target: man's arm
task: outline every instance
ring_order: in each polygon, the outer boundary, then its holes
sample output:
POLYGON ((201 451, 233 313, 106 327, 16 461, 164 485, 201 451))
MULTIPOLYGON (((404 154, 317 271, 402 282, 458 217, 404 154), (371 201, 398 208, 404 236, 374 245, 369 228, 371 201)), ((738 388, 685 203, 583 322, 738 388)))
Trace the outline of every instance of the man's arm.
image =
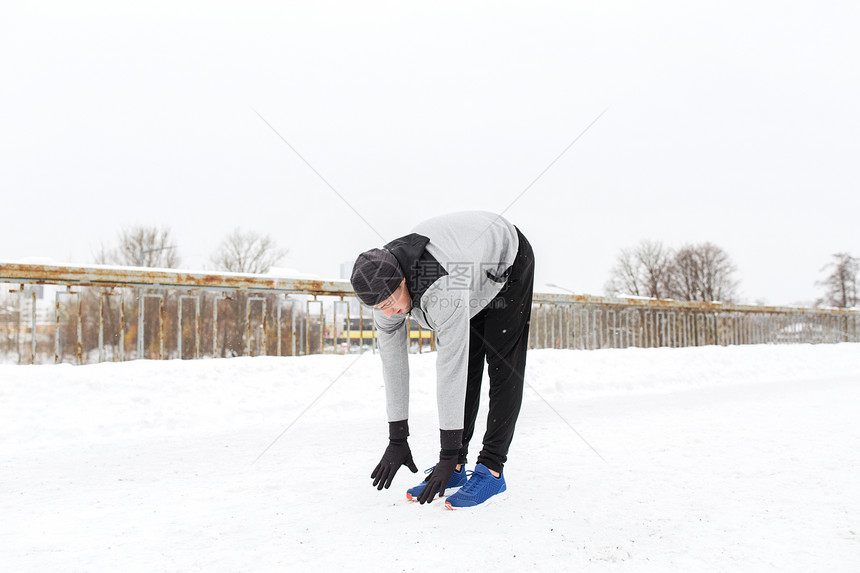
POLYGON ((427 480, 427 484, 417 497, 421 504, 431 502, 437 494, 444 495, 447 484, 454 472, 462 442, 464 422, 464 411, 467 380, 470 327, 468 302, 463 291, 445 291, 440 289, 439 294, 444 293, 444 298, 440 297, 433 299, 438 305, 435 309, 437 356, 436 366, 437 372, 437 397, 441 446, 439 460, 427 480))
POLYGON ((385 451, 381 460, 372 472, 373 486, 380 490, 390 486, 400 466, 404 465, 413 473, 417 472, 407 440, 409 433, 408 424, 409 382, 408 355, 406 346, 407 334, 404 317, 386 317, 383 312, 374 309, 374 320, 377 328, 380 353, 382 357, 389 430, 389 444, 385 451))
POLYGON ((455 296, 449 296, 445 303, 450 307, 441 309, 437 316, 442 315, 437 323, 436 337, 437 355, 436 367, 437 373, 437 399, 440 430, 463 430, 469 353, 470 327, 468 300, 455 292, 455 296))
POLYGON ((383 377, 385 385, 387 416, 389 422, 408 420, 409 392, 409 371, 407 345, 407 333, 405 317, 394 315, 386 317, 382 311, 374 310, 373 315, 377 330, 379 347, 383 365, 383 377))

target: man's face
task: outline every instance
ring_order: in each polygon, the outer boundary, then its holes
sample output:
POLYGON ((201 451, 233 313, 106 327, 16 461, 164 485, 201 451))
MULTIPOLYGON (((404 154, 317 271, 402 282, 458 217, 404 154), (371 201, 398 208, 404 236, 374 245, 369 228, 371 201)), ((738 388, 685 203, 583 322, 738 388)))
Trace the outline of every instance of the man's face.
POLYGON ((411 309, 411 298, 407 289, 405 279, 403 279, 398 287, 390 297, 372 308, 382 310, 385 316, 389 317, 395 314, 408 313, 411 309))

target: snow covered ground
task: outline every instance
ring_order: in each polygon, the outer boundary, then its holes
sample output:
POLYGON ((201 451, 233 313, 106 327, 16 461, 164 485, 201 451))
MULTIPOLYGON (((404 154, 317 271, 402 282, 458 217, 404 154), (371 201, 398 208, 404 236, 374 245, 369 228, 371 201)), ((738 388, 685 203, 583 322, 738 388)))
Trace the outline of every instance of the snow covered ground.
MULTIPOLYGON (((448 511, 439 502, 423 506, 405 500, 404 491, 422 478, 401 468, 390 491, 377 492, 368 478, 387 442, 379 356, 325 356, 104 364, 85 366, 0 366, 0 559, 3 571, 523 571, 860 571, 860 344, 531 352, 524 405, 507 469, 508 499, 474 510, 448 511)), ((438 451, 433 354, 412 356, 411 445, 419 467, 430 467, 438 451)))

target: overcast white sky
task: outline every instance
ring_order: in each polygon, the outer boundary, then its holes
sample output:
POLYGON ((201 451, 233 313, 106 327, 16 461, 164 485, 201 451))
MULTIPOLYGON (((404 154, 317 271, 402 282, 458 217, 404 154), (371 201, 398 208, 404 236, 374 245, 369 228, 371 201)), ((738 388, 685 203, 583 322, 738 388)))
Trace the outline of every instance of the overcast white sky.
POLYGON ((37 256, 87 264, 102 243, 110 246, 123 225, 168 225, 176 236, 184 268, 212 268, 208 258, 228 231, 238 227, 271 235, 291 252, 281 265, 331 278, 361 251, 402 235, 423 218, 464 208, 502 212, 596 116, 609 109, 575 145, 503 214, 529 237, 536 251, 538 291, 549 281, 581 293, 600 294, 619 250, 648 237, 674 247, 708 240, 726 249, 738 265, 743 300, 783 304, 809 302, 820 294, 821 267, 839 250, 860 255, 860 104, 860 3, 760 1, 737 2, 228 2, 5 2, 0 19, 0 221, 0 260, 37 256), (253 111, 263 115, 371 226, 366 225, 253 111))

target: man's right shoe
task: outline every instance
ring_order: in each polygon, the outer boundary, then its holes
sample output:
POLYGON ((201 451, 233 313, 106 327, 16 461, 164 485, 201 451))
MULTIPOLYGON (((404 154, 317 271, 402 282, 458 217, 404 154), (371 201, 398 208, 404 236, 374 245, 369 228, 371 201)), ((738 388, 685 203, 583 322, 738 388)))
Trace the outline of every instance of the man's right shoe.
MULTIPOLYGON (((464 466, 459 471, 455 471, 450 478, 446 487, 446 493, 451 489, 460 487, 466 483, 467 479, 467 473, 464 466)), ((428 477, 420 484, 409 489, 406 494, 407 499, 411 501, 417 501, 418 496, 427 484, 430 475, 435 467, 435 465, 424 472, 428 477)))

